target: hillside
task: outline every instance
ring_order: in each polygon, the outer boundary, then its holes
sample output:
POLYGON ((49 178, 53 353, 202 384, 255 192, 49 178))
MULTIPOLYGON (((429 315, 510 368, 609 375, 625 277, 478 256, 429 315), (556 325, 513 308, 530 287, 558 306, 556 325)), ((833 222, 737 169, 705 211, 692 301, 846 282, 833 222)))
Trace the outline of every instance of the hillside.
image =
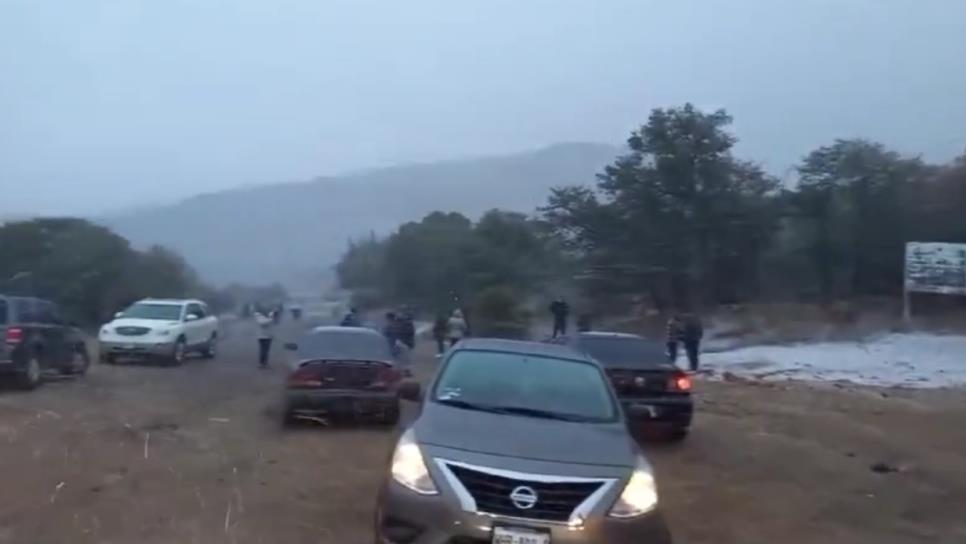
POLYGON ((593 182, 595 175, 618 154, 617 148, 600 144, 573 143, 557 145, 531 152, 514 155, 392 167, 297 183, 266 185, 197 196, 175 204, 116 214, 99 220, 140 246, 158 243, 177 249, 207 279, 215 282, 280 280, 292 285, 311 284, 326 276, 351 238, 388 233, 402 222, 416 219, 433 210, 455 210, 474 217, 494 207, 529 212, 544 202, 552 186, 593 182))

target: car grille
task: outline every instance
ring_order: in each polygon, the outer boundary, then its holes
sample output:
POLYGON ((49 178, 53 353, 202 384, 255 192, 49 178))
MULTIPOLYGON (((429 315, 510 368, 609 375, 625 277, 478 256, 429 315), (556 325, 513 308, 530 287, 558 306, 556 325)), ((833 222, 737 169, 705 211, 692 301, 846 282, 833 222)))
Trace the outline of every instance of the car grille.
POLYGON ((446 465, 473 498, 479 512, 503 516, 560 522, 567 522, 575 509, 603 485, 604 481, 547 482, 513 478, 501 476, 463 466, 447 463, 446 465), (537 498, 535 504, 530 508, 519 508, 511 499, 511 494, 522 485, 532 489, 537 498))
POLYGON ((116 333, 123 336, 139 336, 147 334, 150 330, 150 328, 144 327, 125 326, 116 328, 116 333))

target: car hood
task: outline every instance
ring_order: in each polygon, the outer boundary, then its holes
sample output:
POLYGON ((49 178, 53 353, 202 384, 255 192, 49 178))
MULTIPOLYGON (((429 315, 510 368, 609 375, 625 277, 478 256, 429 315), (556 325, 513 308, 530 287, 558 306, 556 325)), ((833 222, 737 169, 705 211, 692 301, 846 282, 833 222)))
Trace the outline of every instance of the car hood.
POLYGON ((428 402, 414 426, 414 431, 419 443, 494 455, 555 462, 630 467, 634 467, 638 454, 623 423, 603 424, 578 423, 490 413, 445 406, 428 402))
POLYGON ((170 321, 149 319, 129 318, 120 318, 107 323, 105 326, 114 328, 119 327, 144 327, 152 329, 166 329, 180 324, 180 321, 170 321))

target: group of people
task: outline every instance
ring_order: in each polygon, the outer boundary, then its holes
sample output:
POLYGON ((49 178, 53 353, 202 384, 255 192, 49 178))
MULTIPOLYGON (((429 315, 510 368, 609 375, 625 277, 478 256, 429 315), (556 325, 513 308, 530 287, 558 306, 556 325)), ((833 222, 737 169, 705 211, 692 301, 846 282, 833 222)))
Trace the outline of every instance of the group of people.
POLYGON ((695 314, 689 313, 679 314, 675 313, 667 321, 667 347, 670 360, 676 362, 679 351, 679 346, 683 345, 689 365, 690 371, 697 371, 699 364, 700 343, 704 333, 703 326, 700 320, 695 314))
POLYGON ((403 307, 397 312, 390 311, 385 314, 385 321, 382 331, 393 350, 397 350, 398 344, 404 345, 411 350, 415 348, 415 338, 416 334, 414 320, 414 316, 412 310, 407 307, 403 307))
MULTIPOLYGON (((679 348, 683 347, 688 360, 690 371, 697 371, 699 366, 700 343, 703 337, 703 326, 699 318, 694 313, 674 313, 667 322, 667 336, 666 341, 668 358, 673 362, 677 362, 679 348)), ((558 297, 552 301, 548 308, 552 318, 553 325, 552 338, 567 334, 571 307, 563 297, 558 297)), ((578 319, 578 331, 583 332, 590 330, 590 314, 581 314, 578 319)))
MULTIPOLYGON (((414 312, 408 306, 404 306, 397 311, 390 311, 385 314, 382 332, 393 351, 397 350, 400 343, 411 350, 415 348, 416 332, 414 318, 414 312)), ((340 326, 347 327, 364 327, 363 321, 357 309, 353 306, 340 322, 340 326)))
MULTIPOLYGON (((667 320, 666 333, 667 354, 670 360, 676 363, 681 346, 683 348, 691 371, 697 371, 699 366, 700 345, 704 332, 700 319, 694 313, 675 313, 667 320)), ((470 334, 470 327, 463 311, 457 307, 449 314, 438 314, 431 329, 439 355, 470 334)), ((405 306, 398 311, 386 312, 382 332, 394 351, 400 343, 411 350, 415 348, 416 331, 413 311, 405 306)), ((256 306, 253 313, 259 332, 259 363, 262 368, 267 366, 275 328, 283 311, 281 307, 267 308, 256 306)), ((553 338, 567 334, 570 311, 570 305, 560 296, 550 304, 549 309, 553 319, 553 338)), ((360 327, 364 324, 357 310, 354 306, 343 318, 339 325, 350 327, 360 327)), ((578 319, 578 328, 581 332, 590 330, 590 318, 585 314, 578 319)))

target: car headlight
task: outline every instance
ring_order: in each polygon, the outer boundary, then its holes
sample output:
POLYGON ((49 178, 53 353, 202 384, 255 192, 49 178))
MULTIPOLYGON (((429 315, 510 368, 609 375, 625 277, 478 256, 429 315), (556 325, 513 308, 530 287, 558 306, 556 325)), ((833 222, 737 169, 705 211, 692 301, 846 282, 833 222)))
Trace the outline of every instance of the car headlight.
POLYGON ((638 464, 620 496, 611 509, 609 515, 616 518, 630 518, 642 515, 651 511, 658 505, 658 494, 652 471, 646 462, 642 458, 638 464))
POLYGON ((100 331, 100 335, 106 335, 110 333, 111 331, 111 329, 109 327, 105 326, 103 327, 102 327, 100 331))
POLYGON ((438 491, 427 468, 419 447, 415 440, 413 431, 409 429, 401 437, 392 456, 391 469, 392 478, 401 485, 417 493, 424 495, 436 495, 438 491))

